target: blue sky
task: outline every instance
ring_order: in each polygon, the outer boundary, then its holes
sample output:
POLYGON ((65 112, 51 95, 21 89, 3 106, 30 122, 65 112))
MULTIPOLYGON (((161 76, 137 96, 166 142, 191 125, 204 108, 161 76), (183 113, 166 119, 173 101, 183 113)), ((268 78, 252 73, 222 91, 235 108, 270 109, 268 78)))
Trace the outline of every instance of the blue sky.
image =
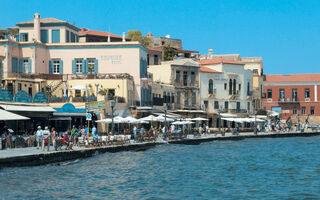
POLYGON ((227 54, 238 53, 242 56, 262 56, 264 61, 264 70, 265 74, 314 73, 320 73, 318 61, 318 57, 320 46, 320 0, 225 0, 193 1, 183 0, 179 1, 161 0, 155 1, 151 0, 105 1, 99 0, 63 1, 57 0, 39 1, 0 0, 0 24, 2 29, 13 26, 18 22, 32 20, 35 12, 39 12, 42 18, 51 17, 76 23, 76 26, 97 30, 108 31, 109 26, 112 33, 121 35, 123 31, 140 29, 145 34, 150 31, 156 36, 163 36, 170 34, 172 38, 182 39, 184 48, 190 50, 198 50, 202 54, 207 53, 209 47, 213 47, 215 54, 227 54))

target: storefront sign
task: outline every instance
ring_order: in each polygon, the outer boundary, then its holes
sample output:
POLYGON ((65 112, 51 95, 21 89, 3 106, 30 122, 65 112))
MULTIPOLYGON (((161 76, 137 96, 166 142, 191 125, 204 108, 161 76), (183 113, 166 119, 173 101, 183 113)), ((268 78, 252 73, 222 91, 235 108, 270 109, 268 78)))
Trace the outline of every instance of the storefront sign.
POLYGON ((93 102, 89 102, 87 105, 87 110, 91 111, 94 110, 98 110, 105 109, 106 107, 106 102, 104 101, 91 101, 93 102))
POLYGON ((12 95, 8 90, 0 89, 0 101, 13 101, 13 99, 12 95))
POLYGON ((23 90, 21 90, 17 92, 14 97, 14 101, 16 102, 20 102, 29 103, 31 102, 31 98, 29 94, 25 91, 23 90))
POLYGON ((47 103, 48 101, 47 97, 46 96, 43 92, 40 92, 36 93, 33 99, 33 102, 36 103, 47 103))

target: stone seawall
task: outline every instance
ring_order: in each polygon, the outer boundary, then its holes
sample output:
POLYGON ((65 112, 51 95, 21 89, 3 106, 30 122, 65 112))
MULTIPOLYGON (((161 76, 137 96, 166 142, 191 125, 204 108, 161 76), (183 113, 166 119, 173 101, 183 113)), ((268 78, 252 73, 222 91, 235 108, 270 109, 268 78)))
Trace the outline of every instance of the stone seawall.
POLYGON ((139 143, 137 144, 130 144, 119 146, 115 146, 97 147, 74 150, 55 151, 49 152, 44 152, 36 154, 29 155, 13 156, 0 158, 0 168, 10 167, 14 167, 33 166, 42 165, 67 161, 83 158, 90 157, 98 153, 103 153, 108 152, 113 153, 123 151, 142 151, 157 145, 161 143, 139 143))

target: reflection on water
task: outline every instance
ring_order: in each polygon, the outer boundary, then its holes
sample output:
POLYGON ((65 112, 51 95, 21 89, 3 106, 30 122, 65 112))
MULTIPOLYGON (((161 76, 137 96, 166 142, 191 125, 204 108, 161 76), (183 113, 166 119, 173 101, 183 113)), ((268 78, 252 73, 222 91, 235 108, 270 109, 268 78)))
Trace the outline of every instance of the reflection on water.
POLYGON ((173 145, 164 145, 142 152, 125 152, 100 154, 91 158, 52 165, 44 166, 5 169, 0 172, 0 199, 293 199, 320 199, 320 137, 312 137, 310 138, 251 139, 239 141, 216 141, 195 146, 173 145))

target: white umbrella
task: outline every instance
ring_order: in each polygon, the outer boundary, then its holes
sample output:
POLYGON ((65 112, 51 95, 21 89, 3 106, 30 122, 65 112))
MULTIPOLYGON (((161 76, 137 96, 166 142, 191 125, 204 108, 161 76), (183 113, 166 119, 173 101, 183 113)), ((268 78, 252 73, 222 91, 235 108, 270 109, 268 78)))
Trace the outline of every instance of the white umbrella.
POLYGON ((180 125, 184 122, 180 121, 176 121, 170 124, 176 125, 180 125))
POLYGON ((148 124, 149 122, 148 121, 138 120, 138 123, 143 124, 148 124))
POLYGON ((138 119, 140 120, 147 121, 157 121, 157 117, 156 117, 153 115, 149 115, 149 116, 142 118, 138 119))
POLYGON ((193 121, 208 121, 208 119, 204 118, 199 117, 191 119, 193 121))
POLYGON ((164 122, 165 121, 169 122, 173 122, 174 120, 170 118, 166 117, 168 118, 166 118, 162 116, 158 116, 157 118, 156 116, 156 121, 164 122))
POLYGON ((127 123, 138 123, 139 121, 139 120, 133 117, 129 116, 125 118, 124 117, 124 121, 127 123))
POLYGON ((111 123, 112 121, 112 119, 108 118, 104 119, 103 119, 95 121, 95 122, 100 123, 111 123))

